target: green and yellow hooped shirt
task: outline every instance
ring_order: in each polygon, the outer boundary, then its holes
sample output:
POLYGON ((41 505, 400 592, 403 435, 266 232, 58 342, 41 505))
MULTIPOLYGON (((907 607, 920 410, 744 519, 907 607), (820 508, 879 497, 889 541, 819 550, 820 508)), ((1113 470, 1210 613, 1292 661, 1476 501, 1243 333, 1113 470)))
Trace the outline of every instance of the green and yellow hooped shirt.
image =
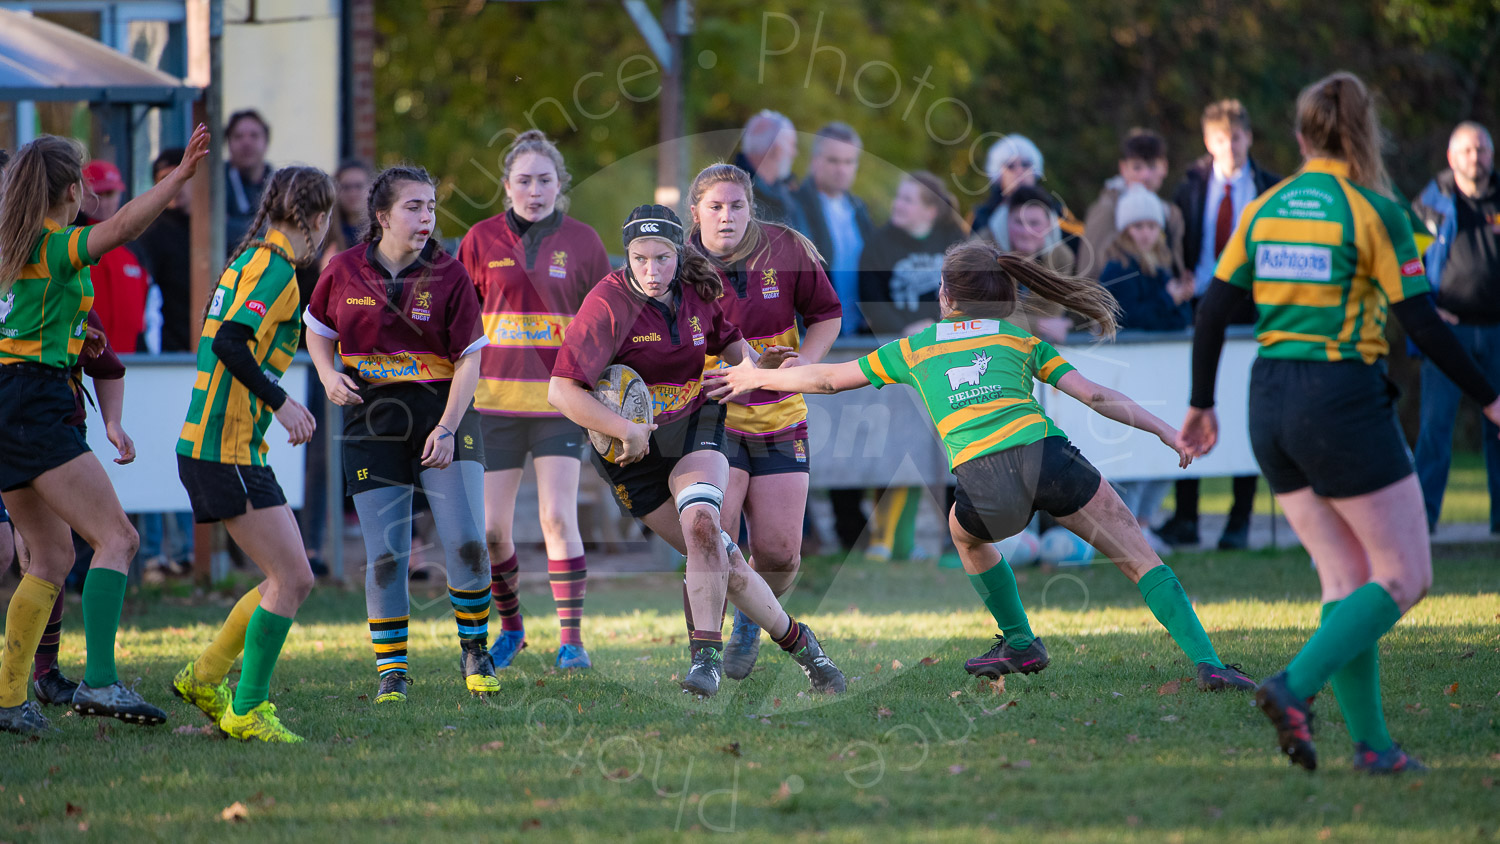
POLYGON ((84 344, 87 318, 95 295, 88 268, 98 262, 90 256, 86 245, 93 226, 63 227, 48 218, 30 257, 10 289, 0 300, 0 364, 33 363, 63 369, 74 367, 84 344))
POLYGON ((211 301, 197 348, 197 372, 191 403, 176 450, 178 454, 199 460, 240 465, 265 466, 268 447, 263 439, 275 412, 232 376, 212 349, 213 341, 225 321, 247 325, 253 332, 250 350, 264 373, 276 382, 285 372, 296 353, 302 327, 298 286, 293 265, 287 258, 294 253, 289 239, 273 229, 265 238, 266 244, 246 251, 224 272, 211 301))
POLYGON ((1388 352, 1385 330, 1390 305, 1430 291, 1406 212, 1392 200, 1349 180, 1349 165, 1332 159, 1310 159, 1302 170, 1267 191, 1247 206, 1217 265, 1216 278, 1251 291, 1259 313, 1256 329, 1262 358, 1315 361, 1361 360, 1372 364, 1388 352))
POLYGON ((1064 433, 1045 414, 1033 395, 1036 378, 1054 386, 1074 367, 1063 359, 1051 345, 1002 319, 957 320, 947 319, 907 338, 889 343, 858 361, 862 371, 876 388, 902 382, 917 388, 946 447, 952 470, 969 460, 1064 433))

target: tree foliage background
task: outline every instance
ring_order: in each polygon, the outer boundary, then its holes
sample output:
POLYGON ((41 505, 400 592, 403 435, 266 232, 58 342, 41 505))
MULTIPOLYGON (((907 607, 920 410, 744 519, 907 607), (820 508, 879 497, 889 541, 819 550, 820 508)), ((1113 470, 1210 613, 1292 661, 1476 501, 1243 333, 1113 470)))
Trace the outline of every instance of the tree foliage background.
MULTIPOLYGON (((882 220, 900 170, 929 169, 949 179, 966 211, 982 197, 984 151, 1003 132, 1031 137, 1046 155, 1046 183, 1080 213, 1115 169, 1119 137, 1133 125, 1154 128, 1169 139, 1174 180, 1203 151, 1197 118, 1208 101, 1233 95, 1247 104, 1256 128, 1254 156, 1270 168, 1289 173, 1299 163, 1290 123, 1299 88, 1333 70, 1351 69, 1380 92, 1389 139, 1388 164, 1401 190, 1414 194, 1444 163, 1447 134, 1458 120, 1472 118, 1493 126, 1497 117, 1496 56, 1500 43, 1500 5, 1488 0, 1175 0, 958 2, 954 0, 851 0, 817 3, 699 0, 687 50, 686 103, 692 170, 732 153, 737 129, 759 108, 779 110, 809 134, 829 120, 846 120, 862 134, 867 154, 856 188, 882 220)), ((381 0, 377 7, 376 89, 381 164, 404 159, 422 163, 444 182, 445 233, 453 235, 502 208, 498 182, 504 148, 518 131, 539 127, 557 140, 574 178, 572 213, 610 237, 629 208, 652 197, 660 82, 648 48, 619 3, 570 0, 531 3, 436 0, 381 0)), ((796 171, 805 172, 809 144, 803 142, 796 171)))

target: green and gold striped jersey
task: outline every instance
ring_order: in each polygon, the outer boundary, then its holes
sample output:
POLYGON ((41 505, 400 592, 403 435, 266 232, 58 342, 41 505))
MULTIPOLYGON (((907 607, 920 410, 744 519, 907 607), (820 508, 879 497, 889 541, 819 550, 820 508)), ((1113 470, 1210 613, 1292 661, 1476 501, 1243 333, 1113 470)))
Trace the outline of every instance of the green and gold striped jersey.
POLYGON ((947 449, 951 469, 975 458, 1064 433, 1047 417, 1033 395, 1035 378, 1055 386, 1064 375, 1074 370, 1052 346, 1004 320, 986 319, 960 321, 947 319, 907 338, 889 343, 858 361, 869 381, 878 388, 900 382, 917 388, 947 449))
POLYGON ((1248 204, 1216 267, 1216 278, 1251 291, 1259 312, 1256 331, 1261 357, 1313 361, 1359 359, 1371 364, 1388 352, 1385 330, 1389 305, 1430 291, 1406 212, 1393 201, 1348 179, 1349 168, 1343 161, 1311 158, 1301 170, 1248 204))
POLYGON ((247 251, 225 270, 211 301, 197 348, 197 374, 189 410, 177 447, 178 454, 200 460, 241 465, 264 466, 268 448, 263 439, 275 412, 232 376, 210 347, 222 324, 227 321, 248 325, 255 334, 250 349, 263 371, 275 382, 285 372, 297 350, 302 325, 291 245, 287 238, 272 229, 263 244, 247 251))
POLYGON ((75 367, 85 339, 87 316, 95 295, 88 268, 98 262, 88 253, 87 242, 93 226, 63 227, 47 218, 28 262, 0 301, 0 365, 27 362, 65 369, 75 367))

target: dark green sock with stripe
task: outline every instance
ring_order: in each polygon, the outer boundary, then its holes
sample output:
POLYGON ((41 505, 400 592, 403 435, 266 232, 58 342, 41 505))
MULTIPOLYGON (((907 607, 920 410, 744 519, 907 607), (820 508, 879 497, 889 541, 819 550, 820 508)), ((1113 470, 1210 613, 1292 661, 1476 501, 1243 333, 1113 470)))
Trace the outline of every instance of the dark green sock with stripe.
POLYGON ((269 611, 262 606, 256 608, 246 629, 244 653, 240 679, 233 696, 233 710, 235 714, 243 716, 268 699, 271 676, 293 621, 292 619, 269 611))
POLYGON ((124 573, 95 566, 86 575, 82 592, 82 602, 87 656, 83 682, 91 688, 102 688, 119 681, 115 661, 115 641, 122 611, 127 578, 124 573))
POLYGON ((1148 571, 1138 582, 1138 588, 1149 609, 1194 664, 1206 663, 1215 668, 1224 667, 1174 572, 1164 564, 1148 571))
MULTIPOLYGON (((1378 641, 1355 655, 1329 678, 1331 685, 1351 738, 1357 742, 1363 742, 1377 752, 1387 750, 1393 744, 1383 714, 1379 678, 1378 641)), ((1341 602, 1335 601, 1322 605, 1322 618, 1325 622, 1341 602)))
POLYGON ((1002 556, 999 562, 985 572, 968 575, 970 582, 997 623, 1008 644, 1016 650, 1025 650, 1035 638, 1018 591, 1017 582, 1010 565, 1002 556))

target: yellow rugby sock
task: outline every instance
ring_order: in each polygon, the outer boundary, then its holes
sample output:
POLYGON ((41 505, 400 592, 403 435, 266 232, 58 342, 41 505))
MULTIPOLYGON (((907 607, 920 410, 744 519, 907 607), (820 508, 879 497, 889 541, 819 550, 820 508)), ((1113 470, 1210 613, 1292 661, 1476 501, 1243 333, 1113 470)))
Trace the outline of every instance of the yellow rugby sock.
POLYGON ((26 701, 29 670, 37 647, 61 587, 27 573, 18 586, 7 608, 5 626, 5 642, 3 654, 0 658, 0 706, 10 707, 18 706, 26 701))
POLYGON ((244 649, 246 633, 250 620, 260 604, 261 596, 258 586, 245 593, 238 601, 213 641, 194 663, 194 675, 198 681, 215 685, 225 679, 235 660, 244 649))

